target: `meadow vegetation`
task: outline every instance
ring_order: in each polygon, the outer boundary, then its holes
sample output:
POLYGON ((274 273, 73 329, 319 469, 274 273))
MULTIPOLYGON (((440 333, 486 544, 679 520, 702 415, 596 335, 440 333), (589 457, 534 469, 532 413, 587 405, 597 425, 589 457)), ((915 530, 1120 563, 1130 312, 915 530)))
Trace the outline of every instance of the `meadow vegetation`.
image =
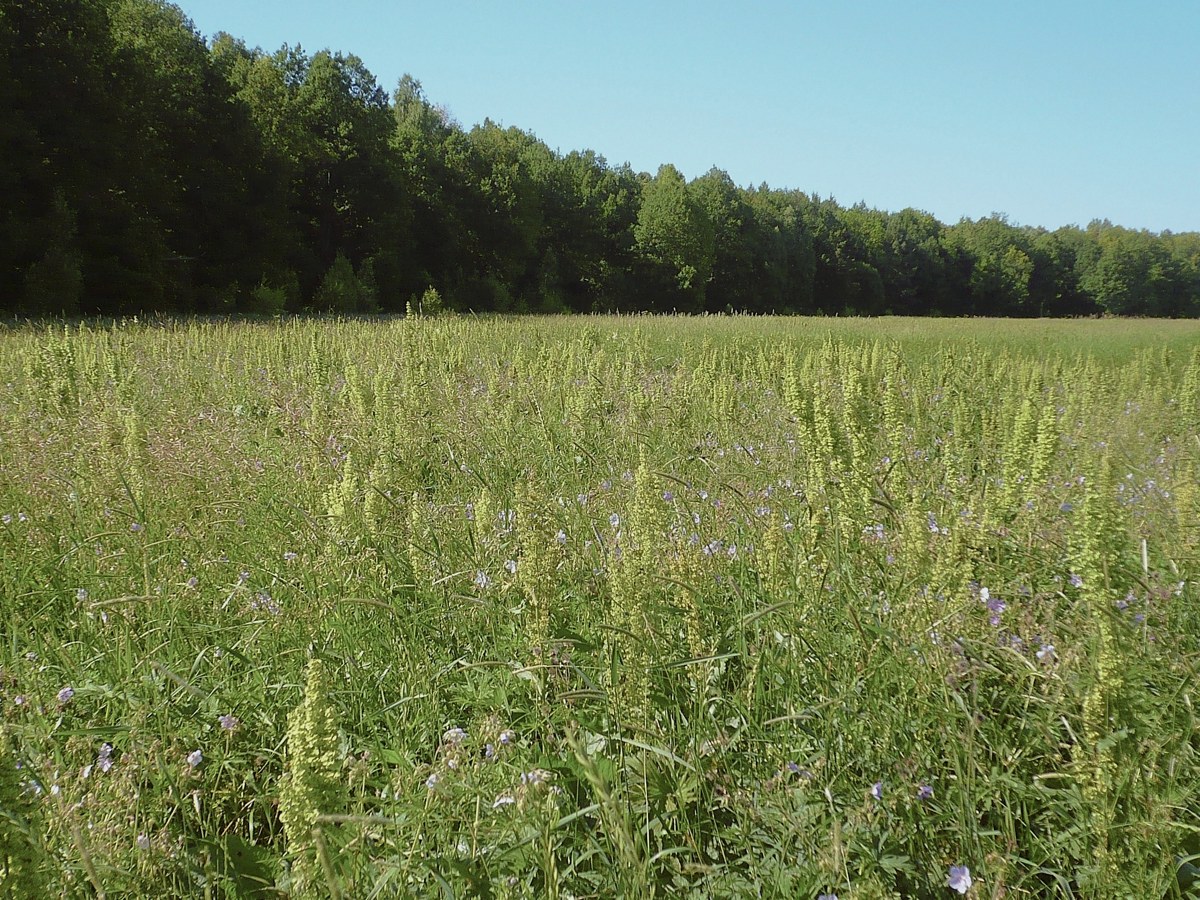
POLYGON ((1200 662, 1200 327, 1194 322, 1052 322, 615 318, 478 319, 413 317, 382 321, 187 322, 9 328, 0 343, 0 894, 56 897, 1016 897, 1185 898, 1200 877, 1200 734, 1195 706, 1200 662))

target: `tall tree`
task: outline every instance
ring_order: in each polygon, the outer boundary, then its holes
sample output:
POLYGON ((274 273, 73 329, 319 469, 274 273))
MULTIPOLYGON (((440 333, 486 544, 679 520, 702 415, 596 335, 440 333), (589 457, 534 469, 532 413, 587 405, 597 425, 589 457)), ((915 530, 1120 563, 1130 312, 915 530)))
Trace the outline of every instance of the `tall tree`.
POLYGON ((715 240, 713 225, 704 209, 690 190, 682 174, 673 165, 665 164, 659 168, 657 175, 644 185, 641 205, 633 232, 641 265, 639 273, 642 279, 643 301, 651 309, 691 312, 703 310, 707 283, 712 270, 715 240))

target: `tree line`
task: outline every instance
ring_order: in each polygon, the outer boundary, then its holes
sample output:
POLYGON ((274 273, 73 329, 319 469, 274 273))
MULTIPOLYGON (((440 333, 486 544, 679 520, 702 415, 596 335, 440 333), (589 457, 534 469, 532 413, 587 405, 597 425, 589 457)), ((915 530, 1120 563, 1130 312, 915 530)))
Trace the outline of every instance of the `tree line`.
POLYGON ((635 310, 937 315, 1062 316, 1098 314, 1185 316, 1200 315, 1200 233, 1155 233, 1099 222, 1050 230, 1016 225, 1000 215, 948 225, 917 209, 887 212, 792 190, 738 186, 719 168, 689 181, 669 163, 652 175, 609 163, 593 150, 557 152, 529 132, 488 121, 466 130, 426 97, 419 82, 405 75, 390 96, 355 55, 290 47, 267 53, 224 33, 206 43, 180 8, 158 0, 24 0, 0 5, 0 197, 0 311, 19 315, 169 313, 388 312, 421 302, 463 309, 523 312, 635 310))

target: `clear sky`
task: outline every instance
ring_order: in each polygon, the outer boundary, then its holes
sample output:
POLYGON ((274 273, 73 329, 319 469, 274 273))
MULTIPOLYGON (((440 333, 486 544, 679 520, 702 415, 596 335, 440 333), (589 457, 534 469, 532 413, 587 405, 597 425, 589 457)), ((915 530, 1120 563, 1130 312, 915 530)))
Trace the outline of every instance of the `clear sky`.
POLYGON ((717 165, 741 185, 766 183, 890 210, 916 206, 949 223, 1002 211, 1017 223, 1053 228, 1104 217, 1127 227, 1200 231, 1200 0, 741 0, 608 0, 598 3, 515 0, 337 0, 182 0, 181 6, 206 38, 223 30, 270 51, 284 43, 356 53, 389 92, 406 71, 422 83, 428 98, 468 128, 486 118, 532 132, 560 152, 586 148, 645 172, 671 161, 691 179, 717 165))

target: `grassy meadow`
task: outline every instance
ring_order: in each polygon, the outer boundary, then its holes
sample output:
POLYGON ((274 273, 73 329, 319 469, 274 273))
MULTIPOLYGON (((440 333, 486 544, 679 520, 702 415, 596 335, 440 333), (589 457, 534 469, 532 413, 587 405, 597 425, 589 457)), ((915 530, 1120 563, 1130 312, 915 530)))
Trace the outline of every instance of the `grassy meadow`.
POLYGON ((10 327, 0 345, 0 895, 59 897, 376 897, 1181 898, 1200 890, 1200 322, 606 318, 460 319, 10 327))

